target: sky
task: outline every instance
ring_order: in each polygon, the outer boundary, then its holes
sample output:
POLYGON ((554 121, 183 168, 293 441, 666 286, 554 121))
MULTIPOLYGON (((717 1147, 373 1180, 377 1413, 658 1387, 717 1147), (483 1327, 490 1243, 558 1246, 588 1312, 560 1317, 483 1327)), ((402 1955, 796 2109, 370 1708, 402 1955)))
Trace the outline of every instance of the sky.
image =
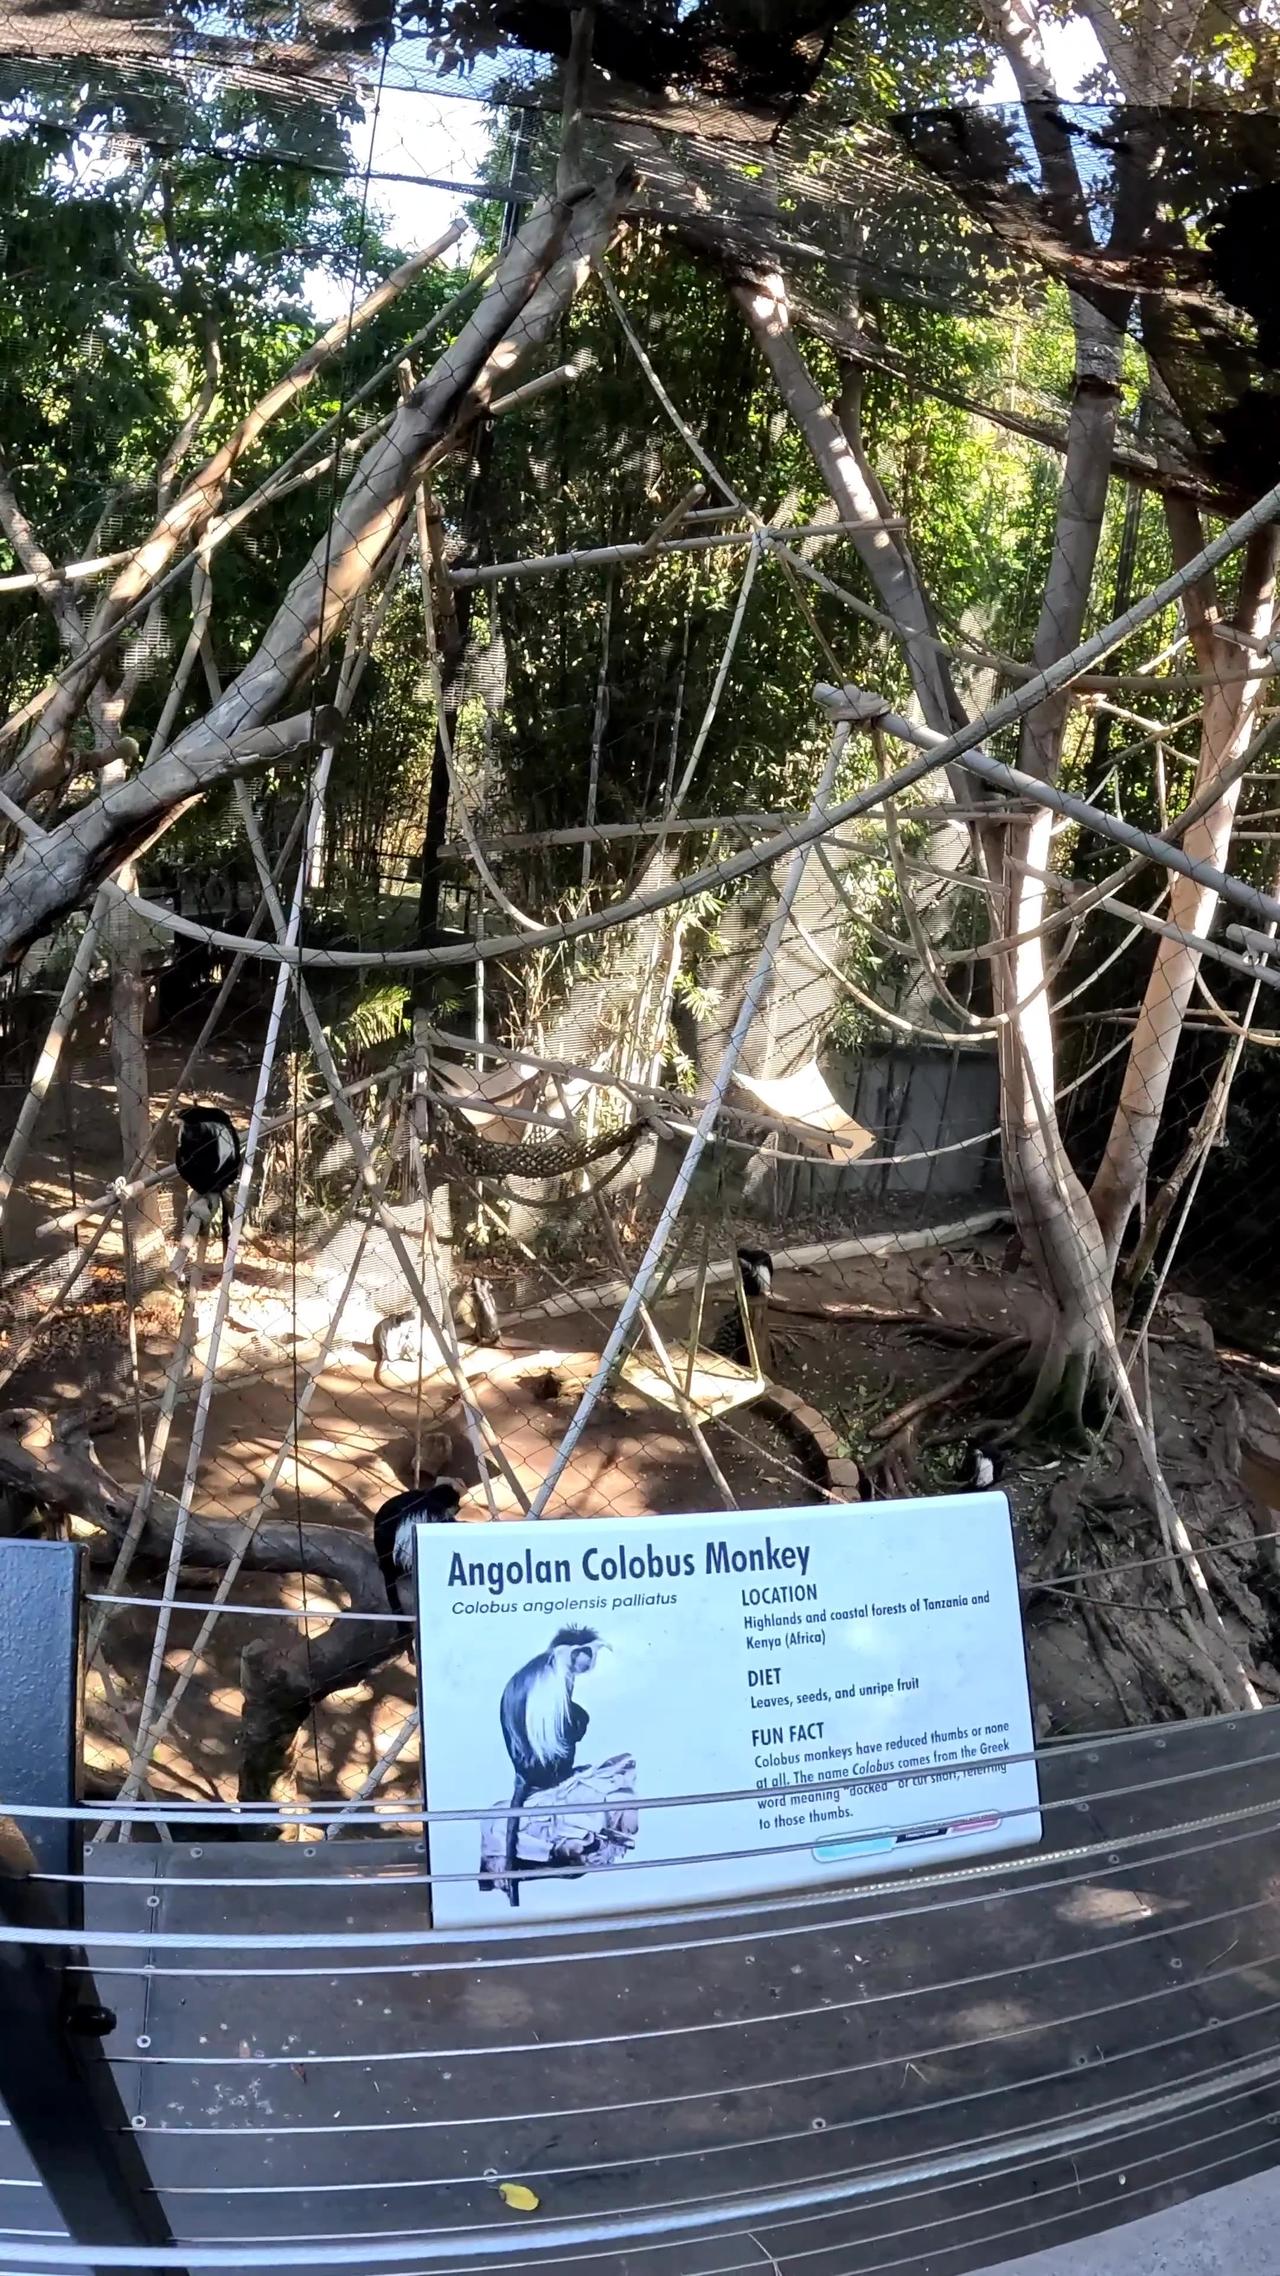
MULTIPOLYGON (((1064 24, 1049 22, 1044 25, 1044 43, 1052 75, 1059 93, 1065 98, 1075 94, 1083 81, 1102 62, 1101 53, 1092 27, 1084 19, 1073 18, 1064 24)), ((1007 61, 1001 57, 989 86, 979 99, 989 103, 1008 103, 1018 100, 1013 73, 1007 61)))
MULTIPOLYGON (((370 185, 370 208, 381 217, 389 237, 408 254, 417 251, 440 235, 457 217, 465 218, 470 201, 455 190, 434 186, 439 181, 470 183, 483 179, 484 160, 493 114, 488 104, 467 98, 443 97, 385 85, 376 106, 371 103, 362 122, 351 128, 350 139, 356 174, 369 167, 373 175, 410 176, 410 180, 374 179, 370 185)), ((349 309, 350 281, 319 271, 307 279, 312 306, 321 321, 332 322, 349 309)), ((455 261, 468 256, 465 238, 449 257, 455 261)))
MULTIPOLYGON (((369 201, 385 222, 388 234, 406 253, 419 250, 467 211, 469 200, 453 189, 435 186, 440 182, 472 183, 482 178, 491 111, 483 101, 416 92, 413 88, 384 83, 380 98, 350 134, 356 172, 368 166, 375 176, 412 176, 411 180, 373 179, 369 201)), ((1045 44, 1059 93, 1070 97, 1101 59, 1092 28, 1080 18, 1045 27, 1045 44)), ((308 280, 312 304, 320 320, 330 323, 347 311, 350 298, 350 282, 318 271, 308 280)), ((1018 100, 1011 68, 1002 59, 979 100, 995 104, 1018 100)), ((387 78, 394 80, 398 70, 409 76, 414 70, 413 42, 401 42, 391 50, 387 78)), ((466 259, 468 248, 465 238, 450 258, 466 259)))

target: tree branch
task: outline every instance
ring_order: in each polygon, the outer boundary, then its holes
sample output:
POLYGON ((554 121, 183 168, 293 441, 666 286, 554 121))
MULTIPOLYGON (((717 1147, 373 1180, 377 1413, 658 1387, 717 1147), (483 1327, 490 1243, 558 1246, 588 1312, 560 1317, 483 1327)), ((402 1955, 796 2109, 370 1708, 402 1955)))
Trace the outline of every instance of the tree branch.
MULTIPOLYGON (((49 1510, 85 1520, 113 1541, 123 1540, 135 1504, 134 1491, 118 1484, 101 1465, 92 1445, 92 1431, 114 1417, 112 1410, 76 1414, 58 1420, 41 1411, 17 1409, 0 1416, 0 1480, 49 1510)), ((385 1589, 371 1543, 340 1525, 301 1526, 291 1520, 263 1520, 243 1553, 243 1563, 256 1570, 288 1574, 304 1571, 330 1580, 343 1589, 354 1611, 386 1611, 385 1589)), ((242 1545, 243 1528, 237 1520, 223 1524, 191 1516, 186 1520, 187 1561, 220 1571, 242 1545)), ((171 1496, 155 1492, 137 1553, 151 1561, 165 1562, 174 1533, 179 1507, 171 1496)))
MULTIPOLYGON (((370 1621, 342 1620, 285 1648, 269 1640, 248 1647, 242 1657, 243 1710, 241 1719, 239 1792, 242 1800, 269 1798, 311 1703, 355 1680, 404 1648, 401 1629, 381 1617, 370 1621)), ((109 1415, 77 1414, 58 1422, 43 1412, 16 1409, 0 1417, 0 1482, 46 1509, 83 1519, 116 1544, 125 1539, 136 1495, 118 1484, 101 1465, 92 1446, 91 1429, 109 1415)), ((241 1522, 214 1523, 189 1514, 186 1520, 184 1562, 222 1571, 236 1558, 249 1570, 324 1578, 344 1591, 350 1610, 384 1615, 388 1609, 385 1587, 371 1540, 342 1525, 299 1525, 291 1520, 261 1520, 246 1543, 241 1522)), ((165 1568, 178 1521, 178 1503, 159 1491, 153 1494, 137 1549, 138 1556, 165 1568)))
POLYGON ((613 230, 625 183, 618 181, 585 195, 539 207, 525 224, 487 291, 458 336, 396 412, 385 436, 362 460, 324 533, 286 594, 257 650, 206 716, 190 725, 168 751, 13 858, 0 891, 0 963, 14 958, 119 862, 139 834, 160 835, 177 806, 228 776, 230 749, 248 732, 264 725, 286 697, 319 668, 329 644, 376 573, 428 463, 487 406, 495 387, 528 348, 545 340, 613 230))
POLYGON ((24 798, 58 783, 63 775, 68 732, 98 675, 104 645, 126 614, 143 598, 183 544, 191 544, 219 506, 234 471, 265 429, 310 383, 320 369, 427 269, 461 232, 456 226, 426 251, 401 266, 355 310, 329 328, 290 368, 245 416, 184 491, 163 512, 149 536, 137 547, 97 606, 89 624, 85 652, 57 686, 16 764, 1 786, 8 795, 24 798))
POLYGON ((74 656, 82 650, 85 639, 84 624, 75 599, 37 538, 32 526, 20 508, 6 468, 0 458, 0 526, 24 571, 34 579, 35 589, 51 614, 63 647, 74 656))
POLYGON ((776 275, 752 279, 740 273, 731 279, 730 289, 786 408, 806 442, 842 521, 848 524, 856 548, 884 608, 894 621, 917 695, 928 723, 941 733, 951 732, 965 715, 937 646, 926 599, 912 567, 891 534, 882 528, 884 495, 829 405, 825 404, 795 341, 784 280, 776 275))
MULTIPOLYGON (((853 318, 832 313, 792 294, 791 305, 794 325, 830 345, 843 360, 880 372, 989 423, 1062 454, 1068 441, 1067 428, 982 401, 914 367, 863 331, 853 318)), ((1111 451, 1112 475, 1160 493, 1187 500, 1193 505, 1214 508, 1222 505, 1220 496, 1208 482, 1170 462, 1163 462, 1125 444, 1116 444, 1111 451)))

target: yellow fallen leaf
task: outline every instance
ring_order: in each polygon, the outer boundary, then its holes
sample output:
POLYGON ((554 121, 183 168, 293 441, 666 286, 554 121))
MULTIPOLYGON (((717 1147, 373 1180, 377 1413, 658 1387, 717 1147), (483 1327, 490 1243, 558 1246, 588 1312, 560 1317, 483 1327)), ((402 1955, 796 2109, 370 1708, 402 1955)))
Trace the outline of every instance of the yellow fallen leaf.
POLYGON ((504 2182, 499 2185, 499 2194, 506 2205, 512 2209, 524 2212, 531 2212, 539 2208, 540 2199, 534 2191, 525 2185, 512 2182, 504 2182))

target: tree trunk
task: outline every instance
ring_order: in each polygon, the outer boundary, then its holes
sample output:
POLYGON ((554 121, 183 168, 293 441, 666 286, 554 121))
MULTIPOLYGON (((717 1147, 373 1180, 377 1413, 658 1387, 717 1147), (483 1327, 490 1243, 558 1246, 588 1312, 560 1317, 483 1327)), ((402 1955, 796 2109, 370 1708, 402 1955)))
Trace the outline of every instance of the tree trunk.
MULTIPOLYGON (((1037 1423, 1060 1410, 1067 1423, 1077 1425, 1109 1296, 1109 1278, 1096 1220, 1066 1153, 1057 1121, 1054 1037, 1043 936, 1052 853, 1050 811, 1041 809, 1024 820, 1012 812, 1002 830, 983 829, 987 873, 1004 886, 995 914, 1003 932, 1017 937, 1018 945, 993 961, 995 1008, 1002 1021, 1000 1042, 1002 1150, 1009 1196, 1018 1233, 1054 1306, 1054 1324, 1024 1420, 1037 1423)), ((1123 333, 1091 305, 1075 299, 1076 377, 1053 548, 1033 651, 1033 663, 1047 665, 1072 648, 1081 636, 1105 510, 1117 408, 1123 333)), ((1068 705, 1061 695, 1038 706, 1024 722, 1019 764, 1044 781, 1057 778, 1068 705)))
POLYGON ((98 680, 106 660, 103 644, 166 569, 184 544, 190 545, 215 514, 237 469, 267 428, 309 384, 315 373, 345 349, 351 337, 424 273, 457 234, 454 230, 401 267, 361 305, 323 334, 246 414, 184 491, 164 508, 153 530, 115 577, 84 627, 79 659, 63 674, 53 697, 36 722, 15 767, 7 773, 1 787, 22 804, 36 792, 56 787, 64 775, 71 728, 98 680))
MULTIPOLYGON (((1000 1028, 1001 1142, 1007 1190, 1017 1232, 1053 1310, 1053 1324, 1023 1421, 1031 1425, 1058 1416, 1078 1428, 1109 1290, 1097 1227, 1087 1198, 1071 1166, 1059 1128, 1055 1104, 1055 1056, 1051 1002, 1045 982, 1045 941, 1033 936, 993 962, 993 989, 997 1012, 1005 1015, 1000 1028)), ((1036 935, 1046 913, 1047 888, 1039 875, 1051 862, 1051 813, 1043 809, 1025 823, 1010 817, 1001 851, 1005 890, 998 919, 1010 934, 1036 935)))
MULTIPOLYGON (((866 456, 860 422, 861 373, 847 365, 838 405, 825 404, 794 337, 784 280, 771 277, 736 281, 731 290, 791 417, 804 438, 839 519, 854 524, 853 541, 883 608, 897 626, 924 723, 943 735, 967 721, 939 642, 933 612, 905 539, 879 525, 892 518, 892 506, 866 456)), ((834 981, 794 942, 789 949, 805 975, 806 1001, 795 1017, 820 1031, 835 1004, 834 981)), ((954 874, 968 859, 972 840, 967 827, 944 823, 929 833, 928 858, 932 866, 954 874)), ((952 913, 945 884, 924 886, 915 912, 928 939, 940 939, 950 926, 952 913)), ((948 770, 947 786, 970 806, 984 794, 960 769, 948 770)), ((928 973, 922 967, 919 990, 910 991, 922 1012, 931 1009, 928 973)), ((827 893, 820 886, 809 891, 820 907, 827 893)), ((839 945, 833 940, 828 951, 839 962, 839 945)), ((793 1054, 787 1072, 807 1054, 793 1054)), ((752 1062, 756 1073, 774 1070, 752 1062)), ((718 1018, 712 1033, 718 1036, 723 1022, 718 1018)))
MULTIPOLYGON (((1028 1412, 1038 1420, 1060 1401, 1077 1422, 1108 1294, 1097 1226, 1061 1139, 1056 1118, 1054 1044, 1043 940, 1025 937, 992 967, 997 1012, 1003 1015, 1001 1042, 1002 1140, 1008 1192, 1019 1232, 1053 1306, 1055 1323, 1028 1412)), ((1034 651, 1036 665, 1054 661, 1080 638, 1105 510, 1119 390, 1122 329, 1092 305, 1075 300, 1077 366, 1054 543, 1034 651)), ((822 400, 794 340, 780 279, 735 282, 734 294, 789 410, 811 450, 843 520, 870 524, 884 519, 885 497, 857 450, 857 439, 822 400)), ((854 540, 886 612, 895 621, 926 724, 947 734, 962 714, 918 575, 891 533, 869 528, 854 540)), ((988 875, 1004 889, 995 911, 1001 932, 1036 936, 1046 914, 1046 886, 1036 873, 1050 868, 1052 816, 1041 812, 980 832, 988 875)), ((1047 780, 1058 773, 1068 700, 1058 696, 1028 715, 1020 764, 1047 780)), ((967 805, 976 801, 973 780, 957 769, 967 805)))
MULTIPOLYGON (((314 1707, 335 1691, 352 1687, 406 1649, 404 1632, 389 1622, 348 1620, 283 1646, 269 1635, 246 1646, 241 1657, 242 1710, 240 1719, 238 1797, 245 1805, 289 1798, 280 1783, 288 1777, 299 1737, 314 1707)), ((247 1839, 273 1839, 273 1827, 254 1825, 244 1828, 247 1839)))
MULTIPOLYGON (((454 593, 441 575, 444 545, 438 543, 439 511, 428 501, 425 508, 431 524, 433 566, 439 578, 438 634, 440 643, 439 672, 444 718, 436 724, 424 827, 416 939, 418 946, 434 946, 439 938, 440 908, 451 790, 448 757, 455 750, 460 683, 467 657, 474 587, 454 593)), ((461 515, 460 553, 469 560, 483 530, 486 492, 491 475, 494 437, 492 421, 485 420, 480 430, 461 515)), ((512 193, 527 168, 531 140, 529 112, 517 111, 508 183, 512 193)), ((499 255, 505 258, 516 239, 524 214, 523 204, 512 194, 505 203, 499 241, 499 255)), ((429 974, 420 977, 429 988, 429 974)))
MULTIPOLYGON (((912 903, 911 928, 927 944, 942 945, 953 926, 956 906, 950 881, 970 865, 974 839, 965 823, 941 821, 929 828, 925 844, 925 863, 934 876, 919 875, 909 883, 912 903)), ((861 422, 866 368, 853 362, 842 362, 842 384, 835 408, 840 428, 884 520, 893 519, 892 504, 879 481, 865 449, 861 422)), ((895 1005, 899 1011, 934 1025, 939 1000, 935 981, 936 965, 930 960, 917 962, 914 979, 908 975, 895 1005)), ((937 621, 904 533, 897 533, 894 541, 905 571, 917 589, 919 605, 935 638, 939 635, 937 621)), ((951 675, 949 661, 939 653, 939 663, 955 725, 965 724, 968 714, 951 675)), ((935 785, 938 801, 956 803, 956 789, 951 774, 935 785)), ((972 788, 963 788, 966 805, 974 795, 972 788)))
MULTIPOLYGON (((1148 1174, 1184 1020, 1201 954, 1189 943, 1160 938, 1126 1064, 1122 1090, 1091 1196, 1112 1271, 1148 1174)), ((1196 625, 1198 657, 1214 679, 1206 691, 1195 791, 1198 796, 1231 770, 1251 737, 1266 682, 1259 675, 1255 654, 1216 633, 1207 615, 1196 625)), ((1234 627, 1246 635, 1260 640, 1270 632, 1274 611, 1278 532, 1268 527, 1253 540, 1246 555, 1234 627)), ((1219 801, 1185 833, 1184 851, 1221 869, 1226 865, 1241 781, 1229 780, 1219 801)), ((1170 921, 1187 932, 1207 935, 1215 916, 1219 896, 1211 889, 1176 874, 1171 881, 1170 921)))
MULTIPOLYGON (((375 1621, 343 1621, 283 1646, 269 1638, 247 1648, 242 1658, 243 1704, 239 1790, 242 1801, 267 1800, 288 1767, 294 1741, 313 1702, 365 1675, 404 1647, 400 1629, 380 1618, 375 1621)), ((120 1487, 99 1464, 90 1441, 94 1418, 72 1414, 55 1423, 45 1413, 9 1413, 0 1429, 0 1486, 45 1509, 81 1518, 118 1545, 127 1532, 134 1505, 134 1490, 120 1487)), ((185 1530, 185 1560, 192 1566, 220 1572, 237 1556, 248 1570, 322 1577, 345 1593, 351 1612, 386 1613, 386 1591, 370 1540, 340 1526, 300 1525, 293 1520, 262 1518, 246 1544, 236 1522, 212 1522, 190 1515, 185 1530)), ((149 1565, 165 1567, 179 1508, 170 1496, 154 1493, 137 1553, 149 1565)), ((270 1828, 253 1828, 254 1836, 269 1835, 270 1828)))
MULTIPOLYGON (((787 409, 806 442, 842 521, 877 526, 883 519, 883 495, 853 447, 833 408, 824 402, 794 338, 783 279, 772 275, 756 279, 739 278, 731 289, 787 409)), ((929 608, 914 569, 897 545, 893 533, 874 526, 854 529, 853 541, 884 608, 894 619, 926 724, 945 734, 963 722, 963 713, 935 639, 929 608)))

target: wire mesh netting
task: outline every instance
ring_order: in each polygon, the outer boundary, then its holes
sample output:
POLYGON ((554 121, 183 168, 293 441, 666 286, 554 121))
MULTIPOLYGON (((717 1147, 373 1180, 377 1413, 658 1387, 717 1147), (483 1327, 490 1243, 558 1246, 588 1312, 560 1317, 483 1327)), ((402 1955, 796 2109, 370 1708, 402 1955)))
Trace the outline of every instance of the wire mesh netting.
MULTIPOLYGON (((183 2265, 225 2265, 246 2240, 271 2263, 436 2265, 502 2256, 495 2190, 532 2192, 514 2254, 551 2263, 618 2252, 690 2269, 985 2261, 1271 2161, 1270 1796, 1280 1461, 1274 1273, 1276 457, 1268 37, 1116 18, 1091 84, 1060 100, 1034 25, 720 10, 466 8, 391 23, 375 12, 9 11, 3 27, 3 743, 0 1555, 33 1538, 75 1538, 87 1552, 85 1870, 48 1866, 31 1888, 85 1893, 86 1923, 7 1930, 8 1942, 78 1951, 116 2017, 107 2047, 183 2265), (1000 1481, 1012 1507, 1044 1835, 1011 1863, 745 1905, 665 1910, 541 1940, 502 1913, 553 1803, 530 1803, 488 1926, 462 1943, 432 1925, 405 1509, 487 1544, 501 1521, 819 1508, 855 1549, 872 1506, 1000 1481), (1020 101, 975 103, 1001 44, 1020 101)), ((4 2236, 35 2268, 76 2258, 11 2135, 4 2236)), ((625 1850, 608 1795, 569 1798, 625 1850)), ((697 1857, 720 1856, 713 1792, 697 1857)))

